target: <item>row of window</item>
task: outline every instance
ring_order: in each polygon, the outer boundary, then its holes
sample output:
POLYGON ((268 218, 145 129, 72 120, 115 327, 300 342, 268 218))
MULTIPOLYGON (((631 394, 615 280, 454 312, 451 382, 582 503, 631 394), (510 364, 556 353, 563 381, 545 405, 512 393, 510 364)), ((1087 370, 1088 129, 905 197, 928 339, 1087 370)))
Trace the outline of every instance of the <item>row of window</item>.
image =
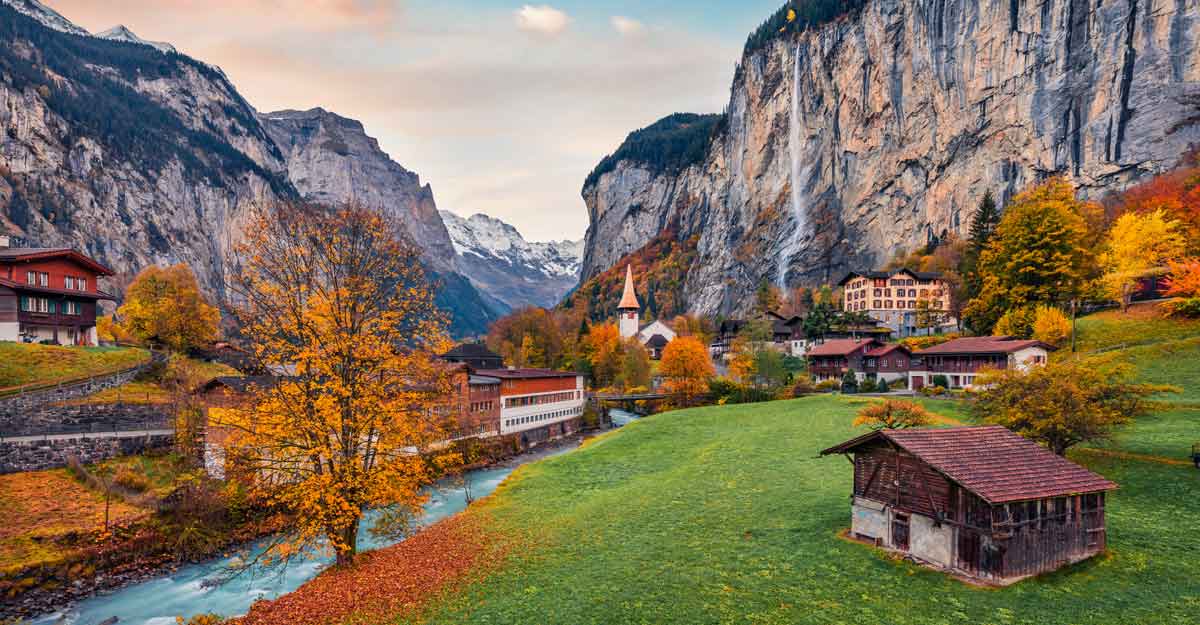
POLYGON ((489 400, 487 401, 471 402, 470 409, 472 413, 488 412, 493 411, 496 405, 494 401, 489 400))
POLYGON ((568 391, 541 395, 523 396, 504 399, 506 408, 510 408, 539 405, 581 399, 581 391, 568 391))
POLYGON ((63 302, 60 304, 47 298, 33 297, 22 297, 20 300, 20 309, 25 312, 53 314, 57 311, 65 315, 82 315, 82 306, 80 302, 70 301, 63 302))
POLYGON ((508 428, 566 417, 580 416, 583 412, 583 406, 577 406, 577 407, 535 415, 508 419, 504 419, 504 427, 508 428))
MULTIPOLYGON (((50 278, 49 273, 37 271, 27 271, 27 284, 34 286, 45 287, 50 287, 50 278)), ((87 291, 88 279, 84 277, 70 276, 64 276, 64 288, 70 290, 87 291)))

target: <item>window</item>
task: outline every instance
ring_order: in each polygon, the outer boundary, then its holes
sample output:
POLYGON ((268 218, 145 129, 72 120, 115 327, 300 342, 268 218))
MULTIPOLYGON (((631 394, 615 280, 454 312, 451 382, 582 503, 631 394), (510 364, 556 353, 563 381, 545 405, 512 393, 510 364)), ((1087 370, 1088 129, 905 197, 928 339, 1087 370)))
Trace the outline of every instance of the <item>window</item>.
POLYGON ((893 301, 891 300, 885 300, 884 304, 884 308, 888 309, 892 309, 893 307, 893 301))
POLYGON ((82 314, 80 303, 75 301, 67 301, 63 303, 63 313, 67 315, 78 315, 82 314))
POLYGON ((66 276, 64 279, 64 287, 71 290, 75 289, 75 278, 72 276, 66 276))
POLYGON ((27 271, 27 284, 44 287, 49 287, 49 274, 44 272, 32 271, 27 271))
POLYGON ((917 297, 917 290, 915 289, 910 289, 908 292, 908 296, 913 298, 917 297))
POLYGON ((882 290, 878 288, 874 289, 874 296, 879 298, 882 294, 882 290))
POLYGON ((877 309, 881 308, 881 300, 874 300, 873 302, 873 306, 876 310, 877 309))
POLYGON ((88 280, 85 278, 77 278, 76 281, 77 289, 81 291, 86 291, 88 288, 87 283, 88 285, 88 280))
POLYGON ((21 298, 21 310, 25 312, 42 313, 50 313, 54 312, 54 303, 45 298, 29 297, 21 298))

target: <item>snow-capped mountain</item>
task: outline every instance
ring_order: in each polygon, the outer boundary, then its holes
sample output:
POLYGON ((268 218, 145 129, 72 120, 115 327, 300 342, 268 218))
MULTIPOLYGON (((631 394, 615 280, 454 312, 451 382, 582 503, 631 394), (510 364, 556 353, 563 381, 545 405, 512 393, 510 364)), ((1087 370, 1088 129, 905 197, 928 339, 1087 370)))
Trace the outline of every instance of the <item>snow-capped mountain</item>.
POLYGON ((477 214, 465 219, 449 211, 440 211, 458 258, 460 269, 477 288, 513 309, 530 305, 548 307, 556 305, 578 282, 583 250, 582 241, 528 242, 512 225, 486 215, 477 214))
POLYGON ((36 0, 0 0, 17 11, 34 19, 49 28, 62 32, 76 35, 89 36, 88 31, 76 25, 46 5, 36 0))
POLYGON ((117 26, 97 34, 94 36, 105 39, 149 46, 158 50, 164 53, 174 53, 178 51, 169 43, 144 40, 123 25, 117 25, 117 26))

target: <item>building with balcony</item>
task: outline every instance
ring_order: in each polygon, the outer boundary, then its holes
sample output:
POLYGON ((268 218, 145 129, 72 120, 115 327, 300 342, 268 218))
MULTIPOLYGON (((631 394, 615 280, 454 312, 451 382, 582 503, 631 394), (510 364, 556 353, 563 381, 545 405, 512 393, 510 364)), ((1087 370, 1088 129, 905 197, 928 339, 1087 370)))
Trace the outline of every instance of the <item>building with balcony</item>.
POLYGON ((500 379, 500 398, 499 435, 518 435, 523 447, 566 435, 579 430, 586 397, 583 375, 572 372, 563 372, 544 369, 511 368, 475 371, 476 376, 500 379))
POLYGON ((99 301, 113 298, 99 289, 98 278, 114 275, 106 266, 70 248, 8 248, 4 237, 0 237, 0 340, 93 346, 98 344, 95 325, 99 301))
POLYGON ((1006 336, 986 337, 966 337, 953 340, 916 352, 919 363, 909 371, 909 387, 915 390, 931 384, 934 377, 945 376, 949 389, 972 388, 981 369, 1014 369, 1023 370, 1046 363, 1049 353, 1055 347, 1039 341, 1014 339, 1006 336))
POLYGON ((843 307, 846 312, 863 313, 889 327, 899 338, 927 334, 937 334, 957 326, 957 320, 950 315, 951 299, 949 285, 940 273, 911 271, 907 268, 891 271, 851 272, 838 283, 843 289, 843 307))

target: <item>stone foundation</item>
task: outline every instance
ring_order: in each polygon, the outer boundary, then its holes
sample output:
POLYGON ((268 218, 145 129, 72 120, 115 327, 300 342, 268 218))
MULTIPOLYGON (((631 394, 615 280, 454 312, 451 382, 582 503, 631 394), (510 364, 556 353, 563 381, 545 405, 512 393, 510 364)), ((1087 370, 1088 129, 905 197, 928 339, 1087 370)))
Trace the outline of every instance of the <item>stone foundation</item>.
POLYGON ((35 440, 21 439, 0 442, 0 474, 50 469, 67 466, 68 459, 73 456, 82 463, 88 464, 119 456, 138 454, 148 450, 169 448, 173 443, 173 435, 161 433, 145 434, 122 433, 102 435, 49 437, 35 440))

